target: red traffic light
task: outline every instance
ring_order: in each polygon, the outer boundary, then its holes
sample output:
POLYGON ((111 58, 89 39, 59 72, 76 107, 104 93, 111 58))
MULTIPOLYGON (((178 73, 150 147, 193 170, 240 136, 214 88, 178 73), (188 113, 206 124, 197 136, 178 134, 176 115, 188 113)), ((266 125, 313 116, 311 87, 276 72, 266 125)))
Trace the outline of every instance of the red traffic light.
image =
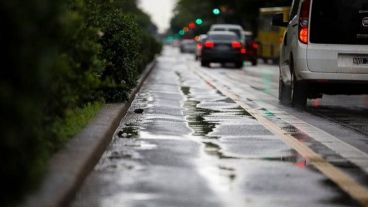
POLYGON ((195 29, 196 28, 196 24, 194 22, 190 22, 192 23, 189 23, 188 27, 191 29, 195 29))

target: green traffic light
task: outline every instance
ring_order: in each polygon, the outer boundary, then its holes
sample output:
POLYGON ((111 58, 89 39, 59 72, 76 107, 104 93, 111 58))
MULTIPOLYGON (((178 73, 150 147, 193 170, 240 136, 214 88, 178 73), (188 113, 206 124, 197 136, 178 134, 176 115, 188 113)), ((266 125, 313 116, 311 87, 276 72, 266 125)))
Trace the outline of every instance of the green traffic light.
POLYGON ((179 33, 179 35, 183 36, 185 33, 185 31, 184 30, 180 30, 179 33))
POLYGON ((221 13, 220 9, 216 8, 215 7, 212 11, 214 15, 219 15, 221 13))
POLYGON ((203 24, 203 20, 201 18, 197 18, 195 22, 198 26, 199 25, 203 24))

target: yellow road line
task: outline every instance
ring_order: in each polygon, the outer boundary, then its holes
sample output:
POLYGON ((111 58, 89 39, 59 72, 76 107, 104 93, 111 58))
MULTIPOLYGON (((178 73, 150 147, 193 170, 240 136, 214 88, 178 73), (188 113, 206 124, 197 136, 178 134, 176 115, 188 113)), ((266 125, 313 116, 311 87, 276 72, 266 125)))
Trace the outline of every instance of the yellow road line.
POLYGON ((306 145, 299 141, 288 133, 284 131, 271 121, 263 116, 257 111, 239 99, 239 96, 231 92, 224 87, 217 84, 218 81, 212 78, 209 78, 209 74, 204 75, 204 73, 197 70, 192 69, 192 71, 198 75, 204 80, 211 85, 221 92, 221 93, 230 98, 249 113, 261 124, 273 133, 279 137, 288 145, 295 150, 302 156, 311 164, 323 174, 331 180, 354 199, 360 203, 364 206, 368 207, 368 189, 361 185, 350 176, 340 170, 327 161, 318 154, 306 145))

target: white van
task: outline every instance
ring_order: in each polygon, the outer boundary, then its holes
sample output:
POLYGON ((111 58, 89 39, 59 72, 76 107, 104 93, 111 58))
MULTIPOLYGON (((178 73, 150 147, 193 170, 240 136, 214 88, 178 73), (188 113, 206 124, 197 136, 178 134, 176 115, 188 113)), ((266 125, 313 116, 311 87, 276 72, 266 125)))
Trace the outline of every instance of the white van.
POLYGON ((280 64, 279 99, 281 103, 285 104, 290 103, 293 105, 302 106, 306 105, 307 98, 315 98, 320 97, 324 94, 368 94, 368 0, 293 0, 290 15, 286 23, 282 14, 275 15, 273 18, 273 25, 287 27, 281 47, 280 64))
POLYGON ((214 24, 210 27, 210 31, 230 31, 235 33, 239 38, 243 44, 245 43, 245 39, 243 35, 244 31, 242 27, 240 25, 232 24, 214 24))

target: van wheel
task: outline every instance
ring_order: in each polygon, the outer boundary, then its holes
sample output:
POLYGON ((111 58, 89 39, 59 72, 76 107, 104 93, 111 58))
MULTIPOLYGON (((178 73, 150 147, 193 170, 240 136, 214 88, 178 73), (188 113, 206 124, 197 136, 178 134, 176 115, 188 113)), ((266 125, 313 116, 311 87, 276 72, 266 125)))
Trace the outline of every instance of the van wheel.
POLYGON ((293 71, 291 78, 291 102, 293 106, 304 108, 306 106, 307 100, 307 85, 306 83, 301 81, 297 81, 296 78, 295 74, 293 71))
POLYGON ((281 104, 286 105, 290 105, 291 103, 291 86, 289 86, 285 84, 284 83, 281 78, 281 76, 280 75, 279 82, 279 100, 281 104))

